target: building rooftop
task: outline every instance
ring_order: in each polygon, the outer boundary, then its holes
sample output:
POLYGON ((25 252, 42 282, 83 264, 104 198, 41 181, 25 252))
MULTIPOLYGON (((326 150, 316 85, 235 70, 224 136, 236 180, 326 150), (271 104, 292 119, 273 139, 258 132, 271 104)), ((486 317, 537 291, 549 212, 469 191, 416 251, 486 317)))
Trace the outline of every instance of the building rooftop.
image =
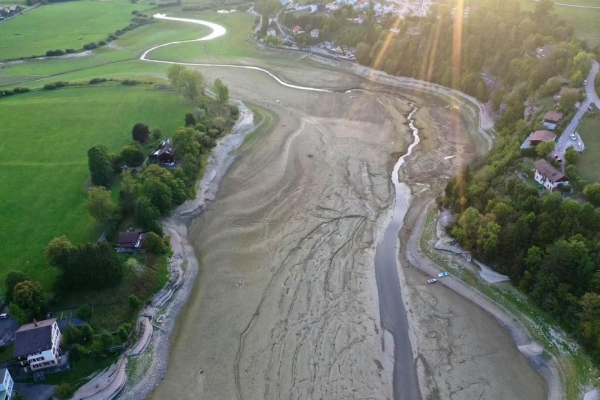
POLYGON ((556 135, 552 132, 548 130, 539 130, 534 132, 530 135, 529 140, 533 141, 537 141, 548 142, 553 141, 556 137, 556 135))
POLYGON ((52 348, 52 325, 56 322, 55 318, 50 319, 23 325, 16 331, 15 340, 14 353, 15 357, 19 357, 38 352, 48 350, 52 348))
POLYGON ((554 123, 558 123, 562 120, 563 116, 563 113, 558 112, 554 111, 548 111, 544 116, 544 121, 546 121, 554 123))
POLYGON ((552 180, 550 181, 557 182, 567 180, 566 176, 558 170, 552 166, 549 162, 544 159, 540 159, 535 162, 535 168, 540 174, 546 178, 552 180))

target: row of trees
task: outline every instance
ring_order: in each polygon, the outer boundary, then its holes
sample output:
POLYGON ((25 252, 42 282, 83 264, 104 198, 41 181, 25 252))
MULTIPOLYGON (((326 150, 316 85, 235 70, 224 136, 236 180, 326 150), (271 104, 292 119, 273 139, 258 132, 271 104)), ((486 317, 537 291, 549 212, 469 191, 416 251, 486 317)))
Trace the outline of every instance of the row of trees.
MULTIPOLYGON (((203 75, 199 72, 195 70, 189 69, 181 65, 175 64, 169 68, 167 75, 170 83, 181 93, 193 103, 205 94, 205 81, 203 75)), ((224 104, 229 101, 229 90, 218 77, 217 77, 212 88, 218 102, 224 104)))

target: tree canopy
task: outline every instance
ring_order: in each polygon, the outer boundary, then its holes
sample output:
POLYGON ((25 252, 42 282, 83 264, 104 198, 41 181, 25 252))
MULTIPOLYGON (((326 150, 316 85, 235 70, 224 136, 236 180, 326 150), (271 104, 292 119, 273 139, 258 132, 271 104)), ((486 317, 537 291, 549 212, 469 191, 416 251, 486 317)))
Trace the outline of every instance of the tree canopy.
POLYGON ((92 183, 97 186, 102 186, 109 187, 112 182, 114 174, 111 159, 106 147, 98 144, 88 150, 88 162, 92 183))

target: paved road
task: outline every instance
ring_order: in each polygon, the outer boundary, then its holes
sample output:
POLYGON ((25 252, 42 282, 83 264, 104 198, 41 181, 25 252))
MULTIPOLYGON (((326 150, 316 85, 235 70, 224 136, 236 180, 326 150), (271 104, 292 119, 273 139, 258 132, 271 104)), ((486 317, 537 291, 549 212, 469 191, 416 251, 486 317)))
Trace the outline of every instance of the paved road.
MULTIPOLYGON (((590 9, 600 9, 600 6, 592 6, 578 5, 562 3, 554 3, 554 6, 565 7, 577 8, 590 9)), ((539 0, 531 0, 534 2, 539 2, 539 0)))
POLYGON ((587 81, 585 85, 586 94, 586 98, 583 102, 575 115, 560 137, 555 147, 555 152, 559 157, 563 157, 566 150, 569 146, 573 146, 577 150, 582 152, 586 147, 579 136, 576 132, 577 127, 584 115, 588 110, 589 106, 593 103, 600 109, 600 99, 595 91, 594 82, 600 66, 597 61, 592 60, 592 66, 587 77, 587 81), (572 133, 576 138, 574 141, 570 136, 572 133))

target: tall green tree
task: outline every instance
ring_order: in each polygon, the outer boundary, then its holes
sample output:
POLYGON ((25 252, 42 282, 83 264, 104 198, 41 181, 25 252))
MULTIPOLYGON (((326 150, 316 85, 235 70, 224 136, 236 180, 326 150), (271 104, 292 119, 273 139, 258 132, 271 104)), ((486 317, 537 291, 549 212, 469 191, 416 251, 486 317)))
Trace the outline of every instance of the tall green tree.
POLYGON ((150 130, 148 126, 148 125, 141 123, 137 123, 133 126, 132 131, 132 139, 141 143, 145 143, 148 139, 150 134, 150 130))
POLYGON ((12 302, 14 289, 17 284, 29 280, 29 278, 22 272, 13 270, 8 273, 5 278, 6 299, 6 303, 9 304, 12 302))
POLYGON ((213 88, 215 93, 217 97, 217 101, 222 104, 226 104, 229 100, 229 90, 227 86, 220 80, 222 79, 217 78, 214 82, 213 88))
POLYGON ((172 86, 176 87, 179 91, 181 90, 180 79, 181 73, 187 69, 183 66, 178 64, 174 64, 169 68, 167 76, 172 86))
POLYGON ((14 288, 13 299, 15 304, 16 304, 22 309, 36 316, 40 315, 40 314, 45 307, 45 295, 42 287, 39 283, 30 281, 24 281, 17 284, 14 288))
POLYGON ((179 86, 183 95, 191 101, 192 103, 195 102, 204 91, 204 77, 200 72, 188 69, 186 69, 179 74, 178 83, 179 86))
POLYGON ((112 182, 114 174, 110 156, 105 146, 98 144, 88 150, 88 164, 91 176, 92 183, 97 186, 102 186, 109 187, 112 182))
POLYGON ((600 207, 600 183, 592 183, 594 184, 587 185, 584 190, 583 192, 585 196, 586 200, 596 207, 600 207))
POLYGON ((111 193, 105 188, 101 186, 89 188, 88 196, 88 200, 84 205, 84 207, 92 217, 102 224, 106 224, 119 218, 117 214, 118 208, 117 204, 113 203, 111 197, 111 193))
POLYGON ((65 235, 52 239, 49 243, 45 251, 45 257, 49 265, 56 267, 66 262, 68 258, 75 248, 65 235))

